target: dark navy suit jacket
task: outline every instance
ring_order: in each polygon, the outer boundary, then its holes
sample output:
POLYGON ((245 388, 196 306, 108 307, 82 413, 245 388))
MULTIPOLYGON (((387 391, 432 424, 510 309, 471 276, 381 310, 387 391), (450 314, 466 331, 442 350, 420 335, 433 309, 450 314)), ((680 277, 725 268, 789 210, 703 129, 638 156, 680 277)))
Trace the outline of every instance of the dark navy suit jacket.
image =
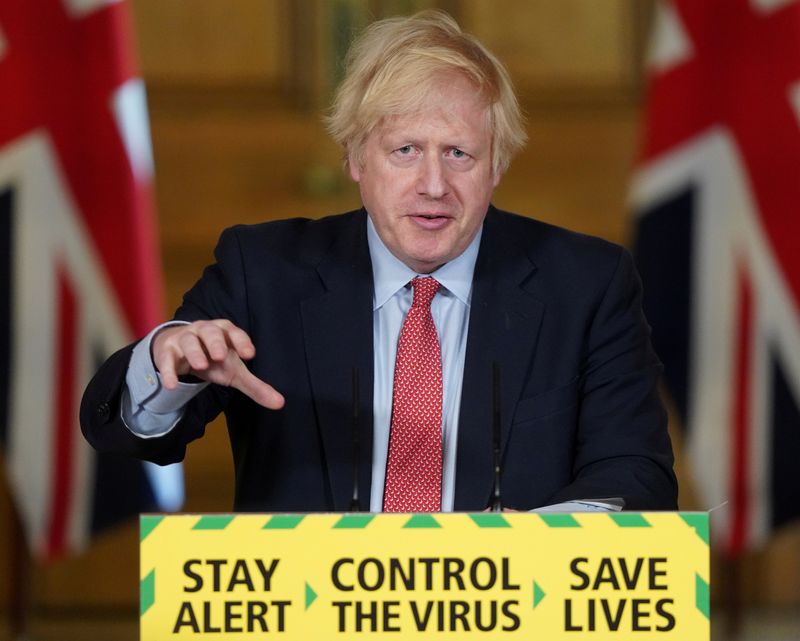
MULTIPOLYGON (((675 509, 677 489, 665 414, 656 389, 661 367, 650 345, 649 328, 640 308, 641 287, 629 254, 617 245, 490 208, 486 219, 474 276, 457 444, 455 510, 480 510, 488 506, 493 480, 492 451, 492 362, 498 362, 501 380, 502 456, 502 491, 505 506, 526 509, 570 499, 623 497, 628 509, 675 509)), ((208 421, 225 411, 235 466, 235 509, 265 511, 324 511, 348 509, 353 485, 353 368, 360 370, 360 458, 358 465, 364 509, 368 509, 372 450, 373 351, 372 272, 367 242, 365 210, 315 220, 295 219, 232 228, 223 232, 216 251, 216 261, 186 295, 175 317, 188 320, 225 317, 249 333, 258 349, 250 369, 285 395, 287 404, 280 412, 260 408, 237 391, 211 385, 191 401, 182 420, 169 434, 152 440, 132 436, 120 419, 120 399, 132 345, 116 353, 104 365, 87 388, 80 413, 85 436, 98 450, 120 452, 164 464, 182 460, 187 443, 201 436, 208 421)))

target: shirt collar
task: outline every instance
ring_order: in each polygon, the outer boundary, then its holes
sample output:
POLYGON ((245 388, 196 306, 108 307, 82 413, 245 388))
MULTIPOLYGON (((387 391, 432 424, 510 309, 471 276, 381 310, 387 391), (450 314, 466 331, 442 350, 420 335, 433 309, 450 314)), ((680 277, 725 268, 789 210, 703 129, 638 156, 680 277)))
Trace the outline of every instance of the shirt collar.
POLYGON ((473 274, 482 235, 482 226, 464 252, 454 259, 445 264, 431 274, 418 274, 393 255, 379 236, 371 218, 368 215, 367 226, 368 245, 372 264, 374 287, 373 311, 381 307, 415 276, 433 276, 443 287, 454 295, 466 305, 470 304, 473 274))

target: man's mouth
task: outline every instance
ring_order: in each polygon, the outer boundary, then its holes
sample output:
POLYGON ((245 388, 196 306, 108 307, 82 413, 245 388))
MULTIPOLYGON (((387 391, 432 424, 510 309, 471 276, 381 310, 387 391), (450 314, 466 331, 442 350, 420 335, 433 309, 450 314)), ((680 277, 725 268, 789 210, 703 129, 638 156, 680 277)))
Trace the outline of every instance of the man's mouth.
POLYGON ((452 219, 450 216, 444 214, 430 213, 420 213, 411 215, 411 218, 415 224, 424 229, 429 230, 435 230, 440 229, 447 225, 452 219))

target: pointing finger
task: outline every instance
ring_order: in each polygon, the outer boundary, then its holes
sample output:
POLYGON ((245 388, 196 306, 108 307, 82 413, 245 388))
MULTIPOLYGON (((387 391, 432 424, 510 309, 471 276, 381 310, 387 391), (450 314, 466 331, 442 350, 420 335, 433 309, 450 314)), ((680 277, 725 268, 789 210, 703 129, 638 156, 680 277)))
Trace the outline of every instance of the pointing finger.
POLYGON ((231 382, 231 386, 237 389, 260 405, 269 409, 277 410, 282 408, 285 403, 284 397, 270 385, 261 380, 248 370, 242 362, 241 366, 238 370, 234 378, 231 382))

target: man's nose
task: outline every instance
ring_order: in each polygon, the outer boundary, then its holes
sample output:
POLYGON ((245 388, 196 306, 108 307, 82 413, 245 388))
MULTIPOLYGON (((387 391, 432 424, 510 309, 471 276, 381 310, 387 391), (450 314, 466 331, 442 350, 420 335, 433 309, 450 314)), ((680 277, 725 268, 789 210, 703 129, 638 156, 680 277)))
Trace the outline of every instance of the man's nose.
POLYGON ((444 159, 436 155, 426 155, 421 164, 418 179, 417 190, 420 195, 425 195, 431 198, 441 198, 449 192, 446 169, 444 163, 444 159))

